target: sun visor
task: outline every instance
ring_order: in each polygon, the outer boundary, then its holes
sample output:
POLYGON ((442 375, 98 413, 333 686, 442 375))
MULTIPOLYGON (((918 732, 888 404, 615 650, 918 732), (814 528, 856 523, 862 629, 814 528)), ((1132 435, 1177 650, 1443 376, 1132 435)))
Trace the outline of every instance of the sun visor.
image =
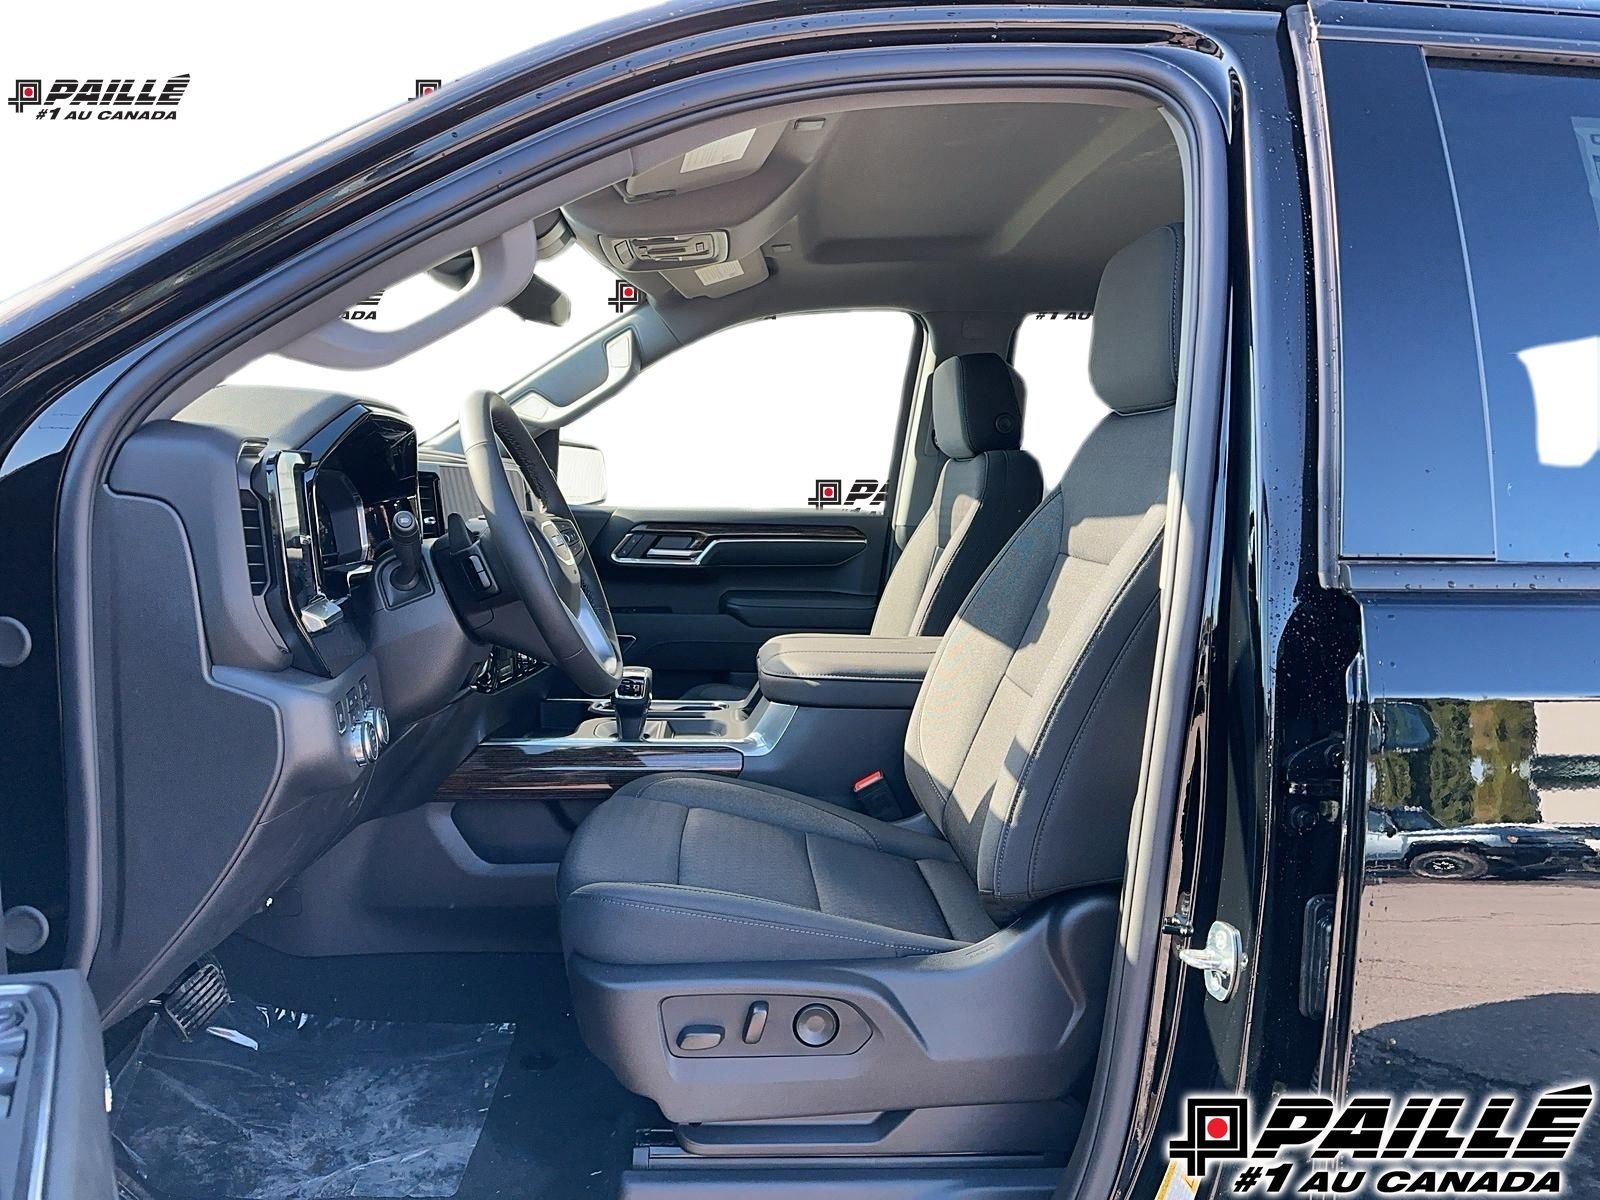
POLYGON ((757 284, 768 278, 769 272, 764 255, 759 250, 741 259, 690 268, 683 268, 664 271, 662 275, 686 298, 725 296, 757 284))
POLYGON ((681 194, 741 179, 753 174, 764 165, 788 123, 780 121, 739 131, 710 141, 629 178, 621 186, 628 199, 667 194, 681 194))

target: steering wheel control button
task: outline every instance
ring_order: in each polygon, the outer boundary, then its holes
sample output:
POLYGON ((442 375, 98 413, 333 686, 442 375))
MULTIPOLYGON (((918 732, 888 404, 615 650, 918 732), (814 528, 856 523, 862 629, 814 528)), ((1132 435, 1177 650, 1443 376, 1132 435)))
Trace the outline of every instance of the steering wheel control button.
POLYGON ((746 1044, 753 1045, 759 1042, 765 1030, 769 1014, 769 1004, 765 1001, 755 1001, 749 1006, 741 1040, 746 1044))
POLYGON ((690 1025, 684 1027, 677 1036, 676 1043, 678 1049, 691 1052, 712 1050, 720 1046, 724 1038, 724 1031, 722 1027, 714 1025, 690 1025))
POLYGON ((468 586, 479 599, 486 599, 498 594, 498 587, 488 568, 486 560, 479 549, 475 548, 463 556, 462 563, 468 586))
POLYGON ((828 1045, 839 1032, 839 1020, 834 1011, 826 1005, 814 1002, 800 1009, 794 1020, 794 1033, 797 1040, 809 1047, 818 1048, 828 1045))

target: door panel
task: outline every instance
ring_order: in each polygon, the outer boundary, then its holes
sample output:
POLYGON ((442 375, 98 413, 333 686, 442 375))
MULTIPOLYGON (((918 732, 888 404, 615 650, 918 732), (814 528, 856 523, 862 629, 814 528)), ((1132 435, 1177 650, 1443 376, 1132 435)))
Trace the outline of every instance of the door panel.
POLYGON ((0 1195, 45 1200, 112 1200, 116 1197, 110 1136, 105 1103, 106 1079, 98 1010, 80 972, 64 970, 0 977, 0 1172, 0 1195))
POLYGON ((629 664, 652 667, 659 675, 658 690, 663 695, 732 673, 753 673, 757 648, 771 636, 796 631, 867 632, 882 588, 889 524, 883 513, 782 511, 618 509, 592 505, 574 513, 599 569, 619 634, 633 639, 624 652, 629 664))
MULTIPOLYGON (((1583 602, 1490 604, 1460 594, 1434 604, 1369 596, 1361 597, 1370 704, 1366 746, 1350 757, 1352 872, 1343 898, 1346 932, 1340 993, 1350 997, 1333 1030, 1336 1072, 1352 1093, 1378 1091, 1400 1095, 1446 1084, 1472 1094, 1542 1090, 1600 1074, 1593 1032, 1600 1007, 1600 708, 1591 667, 1600 644, 1600 612, 1583 602)), ((1600 1150, 1587 1138, 1566 1168, 1578 1179, 1600 1170, 1600 1150)))

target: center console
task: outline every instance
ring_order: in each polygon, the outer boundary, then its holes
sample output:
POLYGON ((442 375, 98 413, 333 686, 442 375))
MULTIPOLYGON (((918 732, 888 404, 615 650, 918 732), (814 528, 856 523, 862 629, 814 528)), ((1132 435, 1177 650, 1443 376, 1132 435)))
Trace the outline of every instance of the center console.
POLYGON ((600 800, 634 778, 661 772, 701 772, 737 776, 856 808, 862 781, 873 778, 892 793, 909 796, 903 773, 904 739, 911 709, 940 639, 805 634, 774 637, 760 651, 758 685, 741 701, 655 699, 649 669, 628 667, 616 695, 603 700, 549 699, 540 704, 533 728, 503 730, 485 742, 440 788, 439 800, 495 799, 600 800))

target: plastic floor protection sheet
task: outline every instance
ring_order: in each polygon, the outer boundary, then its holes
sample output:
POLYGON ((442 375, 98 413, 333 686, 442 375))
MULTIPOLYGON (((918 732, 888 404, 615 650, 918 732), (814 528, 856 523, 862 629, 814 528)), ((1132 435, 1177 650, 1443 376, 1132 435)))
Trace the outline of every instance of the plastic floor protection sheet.
POLYGON ((143 1182, 160 1196, 190 1200, 320 1200, 333 1197, 448 1197, 455 1194, 480 1134, 512 1042, 515 1025, 390 1022, 324 1017, 258 1006, 236 998, 205 1032, 186 1044, 164 1020, 151 1021, 113 1084, 112 1135, 143 1182))

